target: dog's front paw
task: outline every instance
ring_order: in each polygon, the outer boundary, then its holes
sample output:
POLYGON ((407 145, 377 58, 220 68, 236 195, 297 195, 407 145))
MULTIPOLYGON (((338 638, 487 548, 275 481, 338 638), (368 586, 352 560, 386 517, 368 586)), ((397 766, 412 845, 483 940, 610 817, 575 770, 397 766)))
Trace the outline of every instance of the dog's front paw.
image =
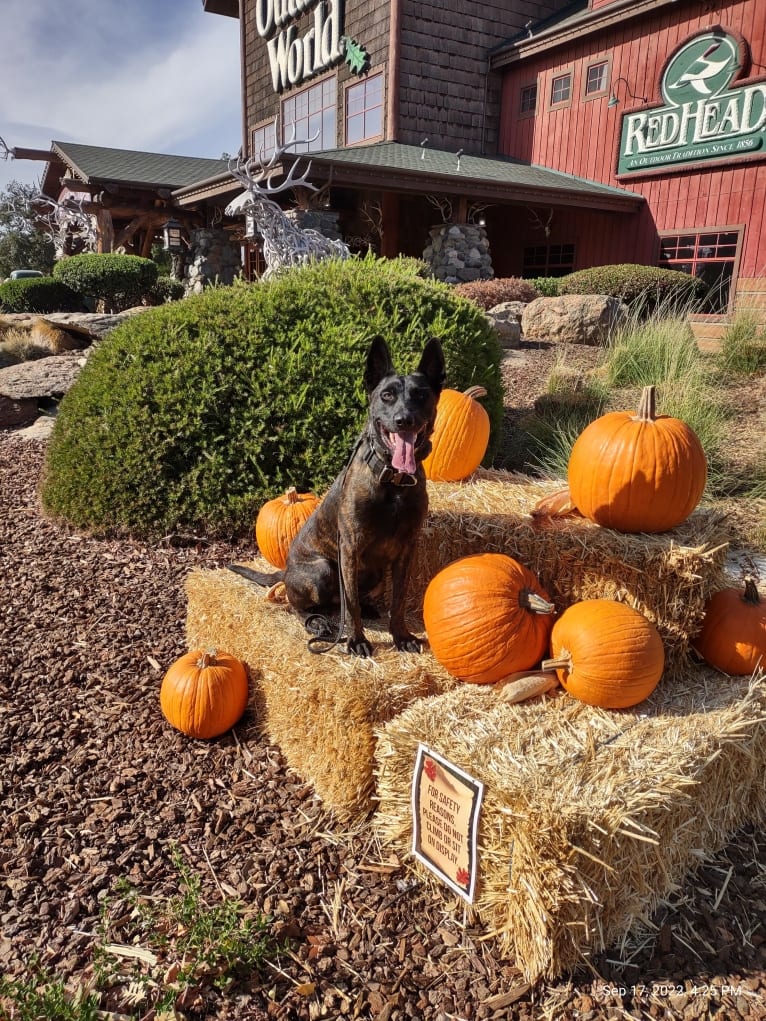
POLYGON ((398 651, 416 653, 421 653, 423 648, 421 640, 409 633, 398 636, 393 636, 394 644, 398 651))
POLYGON ((370 658, 373 654, 373 649, 371 644, 364 636, 358 637, 350 636, 347 642, 347 650, 349 654, 364 658, 370 658))

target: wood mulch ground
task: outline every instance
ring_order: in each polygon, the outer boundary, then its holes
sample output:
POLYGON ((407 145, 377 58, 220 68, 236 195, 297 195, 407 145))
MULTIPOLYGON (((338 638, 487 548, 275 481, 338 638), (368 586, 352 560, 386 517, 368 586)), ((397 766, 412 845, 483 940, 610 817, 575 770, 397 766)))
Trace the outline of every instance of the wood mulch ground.
MULTIPOLYGON (((644 932, 593 962, 593 969, 529 989, 512 963, 501 960, 478 928, 449 912, 405 862, 393 861, 363 829, 348 833, 337 827, 274 747, 263 740, 251 710, 233 733, 213 742, 190 742, 164 723, 157 695, 164 669, 185 650, 184 578, 193 566, 222 566, 251 548, 171 536, 157 543, 92 538, 44 519, 36 501, 45 443, 21 439, 11 431, 0 434, 0 976, 21 978, 41 967, 75 987, 98 988, 105 1017, 154 1019, 159 994, 178 980, 178 951, 185 925, 139 936, 136 899, 156 910, 178 893, 184 868, 200 880, 202 901, 211 912, 226 898, 239 898, 247 912, 269 914, 268 933, 286 948, 221 992, 215 985, 215 965, 197 971, 166 1019, 176 1016, 238 1019, 376 1018, 380 1021, 478 1019, 721 1018, 766 1019, 766 831, 746 826, 664 905, 644 932)), ((530 344, 505 359, 509 417, 529 408, 545 381, 553 353, 530 344)), ((0 1002, 0 1018, 14 1018, 9 1001, 0 1002)))

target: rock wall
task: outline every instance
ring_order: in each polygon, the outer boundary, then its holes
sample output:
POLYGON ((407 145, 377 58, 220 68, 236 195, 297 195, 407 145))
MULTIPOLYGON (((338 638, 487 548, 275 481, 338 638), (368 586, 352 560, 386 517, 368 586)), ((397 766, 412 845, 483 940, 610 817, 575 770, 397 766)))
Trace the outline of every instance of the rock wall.
POLYGON ((429 233, 430 241, 423 253, 423 260, 430 265, 434 278, 450 283, 459 283, 494 277, 489 244, 485 228, 481 225, 469 223, 459 224, 444 223, 431 228, 429 233))
POLYGON ((217 228, 203 228, 191 232, 191 246, 184 270, 183 282, 187 293, 200 293, 207 285, 215 283, 231 285, 235 277, 242 272, 241 256, 239 243, 232 243, 227 232, 217 228))

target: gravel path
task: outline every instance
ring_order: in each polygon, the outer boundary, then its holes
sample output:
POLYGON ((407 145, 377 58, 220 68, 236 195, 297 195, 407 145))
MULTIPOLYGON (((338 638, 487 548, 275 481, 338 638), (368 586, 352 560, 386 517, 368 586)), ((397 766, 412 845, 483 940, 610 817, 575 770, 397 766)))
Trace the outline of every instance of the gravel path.
MULTIPOLYGON (((661 911, 645 934, 596 963, 598 970, 529 989, 511 963, 501 961, 470 920, 448 914, 406 864, 391 859, 363 830, 340 833, 306 786, 287 768, 278 750, 261 740, 252 710, 231 735, 210 743, 190 742, 167 726, 159 713, 158 688, 165 669, 184 649, 184 579, 192 566, 221 566, 250 549, 177 537, 153 545, 93 538, 48 521, 39 514, 36 494, 45 444, 0 432, 0 750, 0 976, 28 975, 33 960, 74 987, 98 979, 102 1009, 112 1018, 172 1018, 153 1009, 161 989, 174 981, 182 926, 166 934, 169 946, 141 958, 135 902, 126 892, 129 885, 144 904, 160 905, 178 892, 181 868, 200 879, 202 900, 212 910, 226 895, 270 916, 268 935, 289 943, 257 971, 222 992, 214 987, 215 970, 199 973, 177 1005, 184 1016, 247 1019, 377 1018, 383 1021, 475 1019, 721 1018, 766 1019, 766 834, 746 828, 661 911)), ((517 408, 544 378, 550 351, 510 356, 517 408)), ((0 999, 0 1018, 14 1016, 0 999)))

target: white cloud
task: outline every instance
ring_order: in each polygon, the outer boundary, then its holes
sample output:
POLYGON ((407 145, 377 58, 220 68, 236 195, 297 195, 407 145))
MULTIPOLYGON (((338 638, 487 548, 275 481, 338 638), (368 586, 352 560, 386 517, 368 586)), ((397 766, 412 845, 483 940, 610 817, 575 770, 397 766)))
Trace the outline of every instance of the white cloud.
MULTIPOLYGON (((195 11, 194 0, 71 0, 65 5, 58 0, 3 0, 0 10, 0 33, 6 43, 0 69, 0 134, 9 146, 48 149, 53 138, 121 148, 212 157, 237 150, 241 141, 239 49, 239 23, 234 19, 204 13, 200 0, 195 11)), ((45 164, 22 161, 0 161, 0 189, 9 179, 35 180, 45 164)))

